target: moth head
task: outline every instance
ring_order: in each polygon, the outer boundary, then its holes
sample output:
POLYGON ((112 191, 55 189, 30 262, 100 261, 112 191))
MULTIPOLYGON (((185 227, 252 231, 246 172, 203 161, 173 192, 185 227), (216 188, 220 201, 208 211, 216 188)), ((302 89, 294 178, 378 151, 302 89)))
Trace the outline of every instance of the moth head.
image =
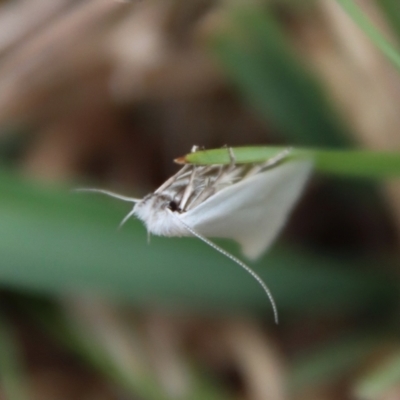
POLYGON ((180 208, 178 203, 174 200, 170 200, 168 204, 167 208, 173 212, 177 212, 180 213, 182 212, 181 208, 180 208))
POLYGON ((187 235, 187 232, 172 214, 180 215, 181 211, 178 202, 174 200, 171 196, 164 194, 153 193, 144 197, 142 200, 135 204, 131 213, 144 222, 148 231, 156 235, 165 236, 178 236, 187 235))

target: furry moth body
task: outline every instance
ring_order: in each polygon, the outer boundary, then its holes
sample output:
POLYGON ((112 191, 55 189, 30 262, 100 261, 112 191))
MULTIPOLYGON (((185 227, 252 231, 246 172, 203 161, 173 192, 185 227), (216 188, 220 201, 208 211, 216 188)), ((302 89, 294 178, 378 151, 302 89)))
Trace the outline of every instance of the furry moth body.
POLYGON ((100 189, 82 189, 86 191, 99 192, 126 201, 135 203, 132 209, 122 221, 121 226, 133 215, 143 221, 149 233, 161 236, 195 236, 235 262, 253 276, 263 288, 270 300, 273 307, 275 322, 279 321, 277 309, 271 292, 259 276, 244 263, 209 240, 208 237, 228 238, 237 241, 246 256, 253 259, 259 257, 272 243, 283 226, 290 212, 302 191, 312 168, 312 163, 306 160, 298 161, 285 161, 289 151, 284 151, 275 157, 263 163, 250 165, 246 164, 236 165, 233 157, 230 165, 214 165, 208 166, 186 165, 170 178, 154 192, 141 199, 131 198, 100 189))

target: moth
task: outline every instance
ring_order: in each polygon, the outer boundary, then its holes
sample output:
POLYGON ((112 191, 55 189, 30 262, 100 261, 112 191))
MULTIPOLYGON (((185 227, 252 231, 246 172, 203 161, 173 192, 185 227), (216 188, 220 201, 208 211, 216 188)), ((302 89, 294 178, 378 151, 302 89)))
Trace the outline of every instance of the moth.
MULTIPOLYGON (((262 286, 272 305, 275 323, 278 323, 278 314, 276 305, 270 290, 261 278, 246 264, 211 241, 209 237, 234 239, 241 247, 243 254, 251 259, 258 258, 272 243, 284 225, 291 210, 298 199, 306 183, 312 168, 312 162, 308 160, 292 160, 288 158, 290 150, 285 150, 263 163, 247 164, 236 164, 233 149, 228 149, 231 161, 230 165, 212 165, 206 166, 187 164, 152 193, 140 199, 125 196, 102 189, 79 189, 86 191, 98 192, 125 201, 134 203, 132 210, 125 216, 120 225, 124 224, 130 217, 134 216, 143 221, 149 234, 172 237, 177 236, 195 236, 242 267, 262 286)), ((198 151, 196 146, 191 151, 198 151)))

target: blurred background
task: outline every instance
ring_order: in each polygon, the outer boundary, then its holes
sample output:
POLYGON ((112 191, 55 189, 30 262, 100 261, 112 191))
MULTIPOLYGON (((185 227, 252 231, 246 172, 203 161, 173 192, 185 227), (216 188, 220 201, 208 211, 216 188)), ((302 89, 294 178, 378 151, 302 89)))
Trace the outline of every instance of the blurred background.
MULTIPOLYGON (((336 0, 131 0, 1 0, 0 11, 0 399, 18 400, 233 399, 372 399, 400 399, 399 299, 400 183, 314 175, 277 244, 262 260, 250 264, 272 289, 280 314, 280 325, 274 325, 272 311, 262 290, 243 270, 194 238, 152 238, 149 245, 143 224, 133 219, 118 233, 116 228, 130 206, 97 195, 71 193, 71 187, 101 187, 138 198, 153 190, 178 169, 172 160, 187 153, 194 144, 208 148, 247 145, 281 145, 342 149, 397 150, 400 145, 400 74, 347 14, 336 0)), ((397 0, 357 1, 358 7, 393 45, 400 39, 400 6, 397 0)), ((236 244, 218 239, 219 244, 241 258, 236 244)))

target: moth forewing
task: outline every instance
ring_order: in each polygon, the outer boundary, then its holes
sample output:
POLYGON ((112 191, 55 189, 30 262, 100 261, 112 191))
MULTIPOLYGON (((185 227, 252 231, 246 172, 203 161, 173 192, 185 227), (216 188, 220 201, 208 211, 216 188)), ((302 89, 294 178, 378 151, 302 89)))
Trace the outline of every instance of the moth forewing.
POLYGON ((271 245, 285 223, 288 216, 304 187, 313 165, 310 160, 288 162, 250 176, 220 190, 193 209, 179 215, 183 222, 205 236, 228 238, 235 240, 240 244, 243 252, 248 258, 257 258, 271 245))

